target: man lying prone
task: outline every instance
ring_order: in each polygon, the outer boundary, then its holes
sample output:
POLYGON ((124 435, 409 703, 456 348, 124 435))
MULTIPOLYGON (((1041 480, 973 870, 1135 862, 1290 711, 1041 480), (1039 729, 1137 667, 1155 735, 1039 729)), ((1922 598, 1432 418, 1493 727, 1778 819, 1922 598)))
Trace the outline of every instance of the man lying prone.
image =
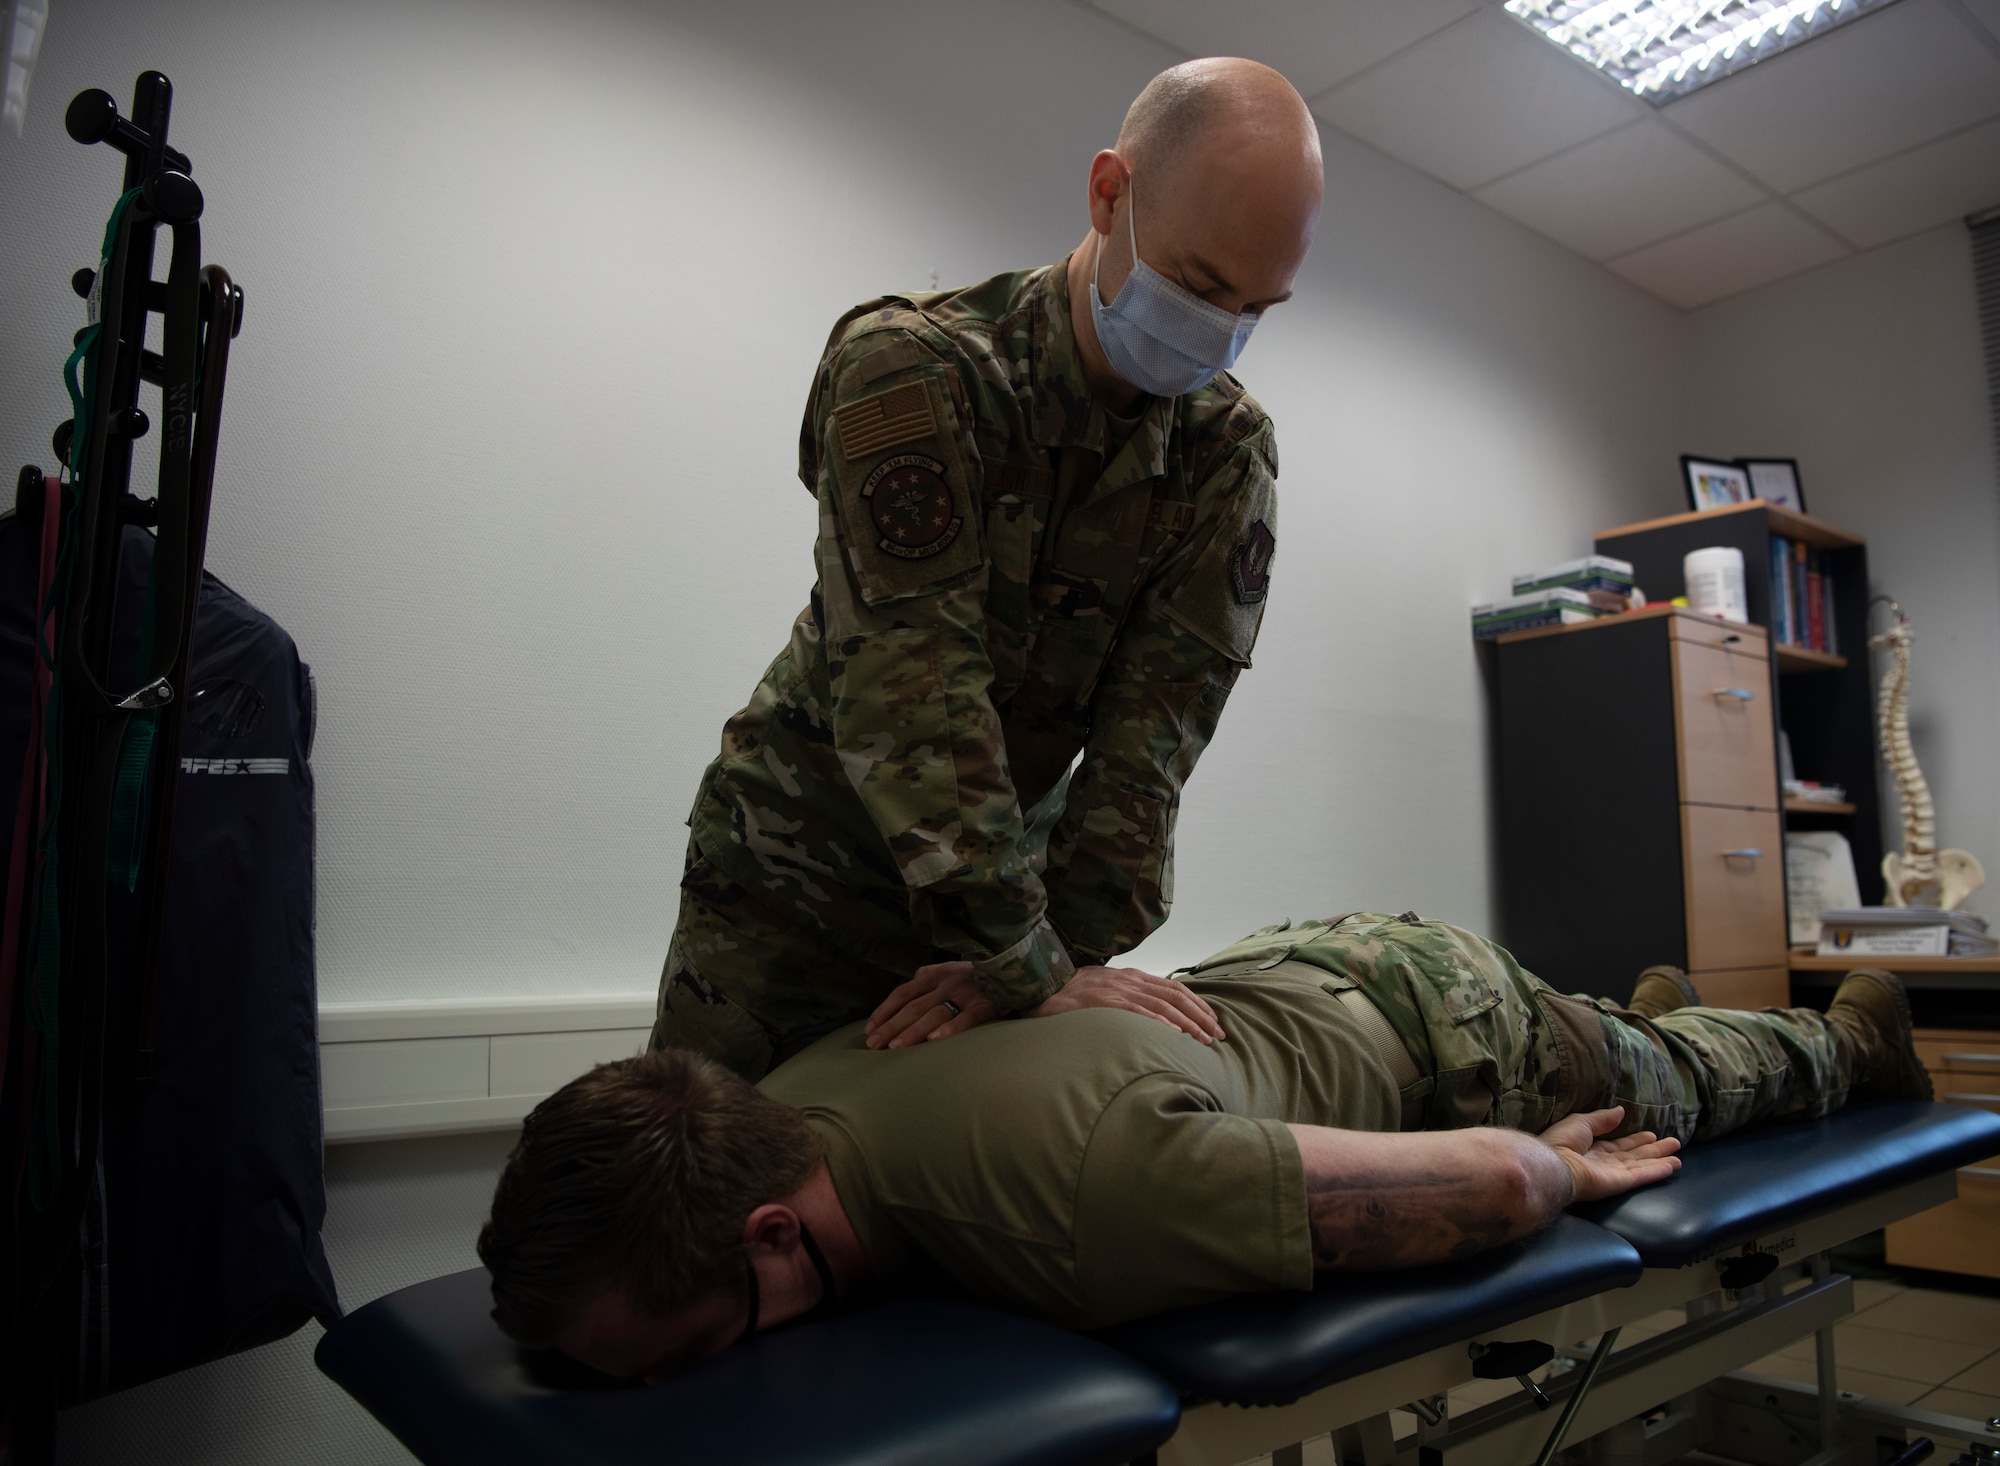
POLYGON ((1241 1292, 1311 1288, 1316 1271, 1392 1269, 1466 1256, 1533 1233, 1569 1206, 1668 1178, 1680 1148, 1756 1122, 1822 1116, 1852 1097, 1930 1097, 1900 983, 1884 972, 1850 974, 1828 1009, 1708 1010, 1675 969, 1648 969, 1627 1011, 1598 998, 1560 996, 1477 935, 1415 918, 1364 914, 1261 931, 1184 974, 1228 1040, 1205 1045, 1160 1019, 1121 1009, 1082 1009, 1052 1022, 999 1023, 896 1051, 869 1049, 861 1024, 832 1034, 751 1086, 714 1062, 674 1049, 602 1066, 545 1100, 527 1120, 479 1240, 502 1329, 617 1376, 656 1379, 761 1330, 887 1289, 942 1287, 1085 1329, 1241 1292))

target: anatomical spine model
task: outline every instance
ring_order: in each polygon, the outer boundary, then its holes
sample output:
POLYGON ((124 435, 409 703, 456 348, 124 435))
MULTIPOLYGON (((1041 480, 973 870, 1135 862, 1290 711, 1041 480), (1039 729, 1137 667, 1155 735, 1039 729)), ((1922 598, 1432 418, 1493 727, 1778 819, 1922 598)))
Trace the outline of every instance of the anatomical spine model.
POLYGON ((1883 750, 1897 781, 1904 829, 1903 851, 1885 854, 1882 865, 1886 888, 1885 903, 1891 906, 1930 904, 1954 910, 1986 881, 1980 860, 1962 849, 1937 850, 1935 839, 1935 811, 1928 785, 1915 756, 1909 733, 1907 710, 1912 634, 1908 620, 1893 600, 1888 601, 1896 618, 1888 630, 1869 639, 1870 648, 1891 651, 1893 661, 1880 686, 1879 727, 1883 750), (1935 890, 1935 902, 1923 900, 1935 890))

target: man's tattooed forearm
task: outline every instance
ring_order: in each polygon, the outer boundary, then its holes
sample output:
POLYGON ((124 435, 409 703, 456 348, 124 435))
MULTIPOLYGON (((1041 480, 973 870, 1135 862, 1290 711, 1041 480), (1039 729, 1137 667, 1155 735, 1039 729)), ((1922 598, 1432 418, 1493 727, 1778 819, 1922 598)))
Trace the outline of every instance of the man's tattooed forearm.
POLYGON ((1307 1198, 1315 1265, 1319 1269, 1382 1270, 1468 1256, 1509 1241, 1519 1230, 1514 1219, 1465 1195, 1464 1177, 1403 1172, 1392 1177, 1350 1173, 1337 1177, 1308 1177, 1307 1198))

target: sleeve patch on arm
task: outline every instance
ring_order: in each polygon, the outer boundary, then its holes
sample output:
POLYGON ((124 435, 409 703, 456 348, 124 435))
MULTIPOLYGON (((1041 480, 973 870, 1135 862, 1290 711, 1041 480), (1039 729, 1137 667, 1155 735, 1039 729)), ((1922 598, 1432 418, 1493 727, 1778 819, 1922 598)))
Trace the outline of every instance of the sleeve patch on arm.
POLYGON ((900 454, 888 458, 870 472, 860 490, 878 537, 875 548, 886 554, 908 560, 926 560, 943 552, 954 542, 964 525, 946 477, 947 469, 943 461, 920 454, 900 454))
POLYGON ((919 380, 841 405, 835 414, 843 456, 850 462, 891 446, 933 436, 937 430, 937 420, 926 384, 919 380))
POLYGON ((1271 583, 1276 549, 1277 506, 1274 486, 1266 475, 1253 471, 1216 511, 1217 519, 1184 575, 1163 589, 1163 609, 1171 620, 1238 665, 1249 665, 1271 583))
POLYGON ((935 592, 975 572, 983 562, 982 538, 952 410, 940 371, 843 404, 834 411, 829 437, 838 441, 831 474, 845 554, 863 601, 869 606, 935 592))
POLYGON ((1271 566, 1276 546, 1275 536, 1264 519, 1260 518, 1253 523, 1230 557, 1230 573, 1233 592, 1238 605, 1249 605, 1262 602, 1268 593, 1271 566))

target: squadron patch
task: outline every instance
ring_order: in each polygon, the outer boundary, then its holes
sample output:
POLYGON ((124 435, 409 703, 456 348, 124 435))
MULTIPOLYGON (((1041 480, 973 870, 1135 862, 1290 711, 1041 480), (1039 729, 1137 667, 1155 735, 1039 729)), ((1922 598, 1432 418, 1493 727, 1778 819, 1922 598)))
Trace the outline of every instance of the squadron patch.
POLYGON ((1230 573, 1234 595, 1238 603, 1247 605, 1264 601, 1268 591, 1271 565, 1275 550, 1275 537, 1263 519, 1254 521, 1244 541, 1237 548, 1230 560, 1230 573))
POLYGON ((924 455, 906 454, 889 457, 869 474, 860 491, 878 535, 877 548, 890 555, 909 560, 927 559, 941 553, 955 541, 963 526, 963 518, 953 513, 953 499, 942 462, 924 455))

